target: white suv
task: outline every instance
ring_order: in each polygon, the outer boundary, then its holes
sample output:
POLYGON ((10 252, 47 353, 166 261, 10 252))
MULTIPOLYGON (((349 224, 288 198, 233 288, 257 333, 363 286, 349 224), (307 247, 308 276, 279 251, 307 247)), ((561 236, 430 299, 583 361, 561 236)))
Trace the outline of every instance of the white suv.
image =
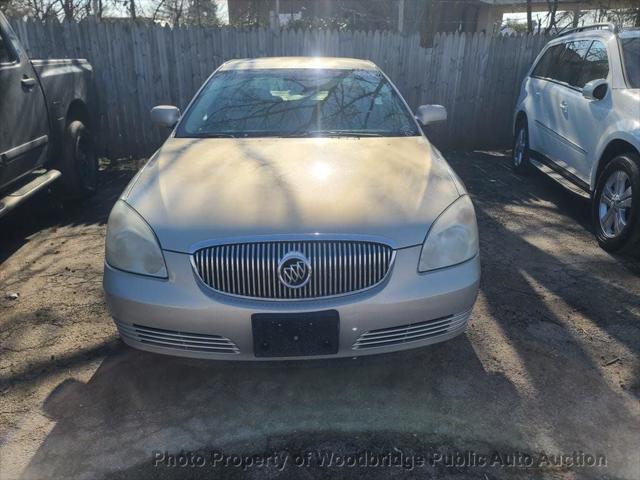
POLYGON ((522 85, 514 116, 514 132, 513 165, 516 171, 522 173, 534 165, 573 190, 579 190, 591 196, 595 234, 601 246, 608 251, 637 252, 640 241, 640 30, 627 30, 619 33, 614 26, 601 24, 572 30, 550 41, 537 58, 522 85))

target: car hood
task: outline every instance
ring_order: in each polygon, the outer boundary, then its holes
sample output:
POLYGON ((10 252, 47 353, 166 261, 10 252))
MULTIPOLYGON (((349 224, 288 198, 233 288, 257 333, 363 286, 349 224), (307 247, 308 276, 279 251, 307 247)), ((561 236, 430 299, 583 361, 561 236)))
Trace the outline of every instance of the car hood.
POLYGON ((256 236, 324 234, 340 236, 363 235, 384 238, 395 248, 421 244, 431 224, 461 193, 449 166, 424 137, 306 138, 192 139, 170 138, 150 160, 124 193, 123 198, 144 217, 154 230, 163 249, 190 253, 204 242, 256 236))

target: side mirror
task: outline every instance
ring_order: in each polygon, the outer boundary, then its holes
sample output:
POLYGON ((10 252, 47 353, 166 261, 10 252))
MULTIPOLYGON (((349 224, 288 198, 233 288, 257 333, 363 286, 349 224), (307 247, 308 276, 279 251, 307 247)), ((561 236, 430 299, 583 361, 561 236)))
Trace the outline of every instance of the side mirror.
POLYGON ((153 123, 159 126, 168 128, 172 128, 176 125, 180 118, 180 110, 174 106, 161 105, 154 107, 151 111, 151 119, 153 123))
POLYGON ((605 79, 597 79, 589 82, 583 87, 582 92, 583 97, 589 100, 602 100, 606 95, 608 87, 607 83, 605 79))
POLYGON ((446 121, 447 117, 447 113, 446 108, 440 105, 423 105, 418 107, 416 113, 415 117, 421 125, 425 125, 446 121))

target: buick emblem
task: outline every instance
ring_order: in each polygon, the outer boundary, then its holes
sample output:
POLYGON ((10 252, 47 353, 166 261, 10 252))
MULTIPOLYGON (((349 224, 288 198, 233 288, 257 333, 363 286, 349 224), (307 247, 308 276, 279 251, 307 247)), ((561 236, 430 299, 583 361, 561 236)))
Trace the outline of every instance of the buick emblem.
POLYGON ((300 288, 307 284, 311 277, 311 266, 309 261, 305 255, 299 252, 289 252, 281 259, 278 265, 278 276, 281 283, 287 287, 292 288, 300 288))

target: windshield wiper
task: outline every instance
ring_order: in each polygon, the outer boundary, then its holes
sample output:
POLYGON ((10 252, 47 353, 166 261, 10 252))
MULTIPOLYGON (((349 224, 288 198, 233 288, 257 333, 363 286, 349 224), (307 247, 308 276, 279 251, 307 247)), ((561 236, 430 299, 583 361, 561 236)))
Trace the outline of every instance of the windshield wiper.
POLYGON ((206 133, 208 134, 203 134, 198 136, 198 138, 237 138, 235 135, 226 133, 206 133))
POLYGON ((354 137, 380 137, 385 136, 379 133, 368 131, 346 130, 312 130, 310 131, 306 131, 294 132, 282 135, 284 137, 354 137))

